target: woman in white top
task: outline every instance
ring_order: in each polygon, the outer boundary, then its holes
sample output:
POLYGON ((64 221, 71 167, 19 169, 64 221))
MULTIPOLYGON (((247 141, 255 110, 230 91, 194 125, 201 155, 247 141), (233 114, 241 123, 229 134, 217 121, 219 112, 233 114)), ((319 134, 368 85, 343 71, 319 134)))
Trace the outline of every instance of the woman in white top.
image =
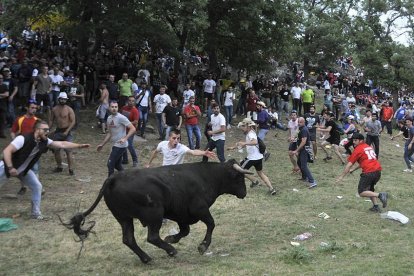
MULTIPOLYGON (((248 170, 251 166, 255 167, 256 171, 258 175, 263 181, 269 190, 269 194, 274 195, 278 192, 274 189, 268 177, 264 174, 263 170, 263 155, 259 151, 257 136, 255 130, 256 124, 249 118, 245 118, 238 125, 246 136, 245 141, 241 141, 237 142, 235 146, 227 148, 230 150, 238 148, 240 151, 245 146, 247 153, 247 157, 241 162, 240 166, 244 169, 248 170)), ((259 185, 259 181, 254 179, 252 176, 245 174, 245 177, 252 181, 251 187, 259 185)))
POLYGON ((224 92, 224 102, 226 118, 225 118, 228 125, 227 124, 227 128, 231 128, 231 125, 233 113, 233 102, 235 99, 235 94, 234 90, 232 86, 230 86, 229 89, 224 92))

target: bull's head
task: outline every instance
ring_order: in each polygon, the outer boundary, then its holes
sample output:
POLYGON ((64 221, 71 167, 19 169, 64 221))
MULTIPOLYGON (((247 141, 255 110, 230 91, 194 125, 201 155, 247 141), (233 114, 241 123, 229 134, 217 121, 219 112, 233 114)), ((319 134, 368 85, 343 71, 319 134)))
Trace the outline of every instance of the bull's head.
POLYGON ((253 173, 240 167, 234 159, 232 159, 228 161, 227 160, 226 165, 231 171, 230 175, 231 179, 230 178, 227 184, 226 182, 227 193, 232 194, 238 197, 239 198, 243 198, 245 197, 247 192, 246 191, 245 179, 244 175, 247 174, 253 174, 253 173))

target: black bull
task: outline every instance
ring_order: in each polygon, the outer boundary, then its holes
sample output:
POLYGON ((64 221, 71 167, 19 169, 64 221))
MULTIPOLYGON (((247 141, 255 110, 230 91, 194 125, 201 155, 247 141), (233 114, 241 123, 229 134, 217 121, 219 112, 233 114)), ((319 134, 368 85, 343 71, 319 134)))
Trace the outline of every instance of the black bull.
POLYGON ((192 163, 154 168, 133 170, 123 172, 112 176, 106 180, 101 189, 97 198, 91 207, 85 212, 76 214, 65 226, 75 232, 81 241, 85 240, 92 229, 93 225, 86 229, 82 229, 85 219, 95 208, 103 197, 108 207, 121 226, 123 237, 123 243, 129 247, 145 264, 152 259, 137 245, 134 235, 134 229, 133 218, 139 219, 143 226, 148 228, 147 241, 164 250, 171 256, 176 255, 177 251, 170 243, 177 243, 182 238, 188 235, 190 231, 190 225, 200 220, 206 224, 207 228, 205 237, 198 247, 198 251, 202 254, 206 251, 210 244, 212 234, 215 224, 209 208, 215 201, 217 197, 223 194, 231 194, 243 199, 246 195, 244 174, 251 174, 250 172, 242 169, 233 159, 223 164, 217 163, 192 163), (163 217, 177 222, 179 227, 179 234, 169 235, 163 241, 158 234, 162 225, 163 217))

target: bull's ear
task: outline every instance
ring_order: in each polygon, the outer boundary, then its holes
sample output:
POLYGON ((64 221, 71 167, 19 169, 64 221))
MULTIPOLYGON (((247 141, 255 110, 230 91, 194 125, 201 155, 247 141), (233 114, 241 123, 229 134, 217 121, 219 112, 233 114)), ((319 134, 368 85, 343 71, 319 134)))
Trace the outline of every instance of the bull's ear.
POLYGON ((233 168, 237 171, 244 174, 254 174, 254 173, 249 171, 242 168, 237 164, 233 164, 233 168))

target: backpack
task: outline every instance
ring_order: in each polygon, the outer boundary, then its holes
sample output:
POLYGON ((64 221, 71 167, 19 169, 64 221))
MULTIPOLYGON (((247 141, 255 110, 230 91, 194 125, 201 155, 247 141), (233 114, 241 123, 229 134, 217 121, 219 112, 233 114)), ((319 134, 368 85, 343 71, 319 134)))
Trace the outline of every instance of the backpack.
POLYGON ((258 144, 258 148, 260 153, 263 154, 266 152, 266 146, 262 139, 261 140, 258 136, 257 138, 258 144))

